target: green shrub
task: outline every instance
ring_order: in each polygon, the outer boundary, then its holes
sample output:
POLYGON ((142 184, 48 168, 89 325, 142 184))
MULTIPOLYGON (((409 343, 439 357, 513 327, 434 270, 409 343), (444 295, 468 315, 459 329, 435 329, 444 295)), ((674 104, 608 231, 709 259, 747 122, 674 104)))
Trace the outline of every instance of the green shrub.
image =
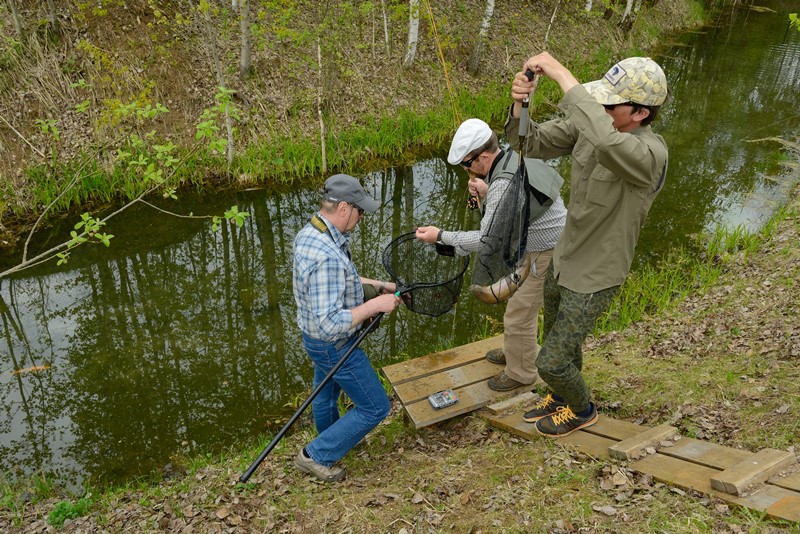
POLYGON ((54 527, 61 528, 67 519, 74 519, 88 514, 92 501, 88 498, 82 498, 73 504, 69 501, 62 501, 57 504, 48 516, 48 523, 54 527))

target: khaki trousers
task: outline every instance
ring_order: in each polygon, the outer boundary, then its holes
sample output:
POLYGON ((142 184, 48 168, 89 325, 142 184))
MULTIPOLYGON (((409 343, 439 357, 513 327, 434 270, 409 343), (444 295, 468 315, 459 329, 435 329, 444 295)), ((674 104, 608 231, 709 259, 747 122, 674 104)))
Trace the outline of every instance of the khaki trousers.
POLYGON ((539 347, 537 340, 539 312, 543 305, 543 284, 553 253, 553 249, 545 251, 529 253, 531 260, 531 271, 527 278, 512 297, 508 300, 503 320, 504 326, 504 352, 506 360, 505 372, 507 376, 524 384, 534 384, 538 378, 536 363, 539 347))

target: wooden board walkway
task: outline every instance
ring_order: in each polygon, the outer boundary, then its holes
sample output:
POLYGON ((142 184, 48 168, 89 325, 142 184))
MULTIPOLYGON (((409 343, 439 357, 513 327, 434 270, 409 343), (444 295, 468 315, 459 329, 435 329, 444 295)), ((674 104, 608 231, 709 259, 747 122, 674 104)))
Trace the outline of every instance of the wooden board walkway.
POLYGON ((530 390, 532 386, 525 386, 510 392, 499 393, 490 389, 487 384, 488 379, 503 370, 503 366, 490 363, 485 358, 485 353, 489 350, 502 347, 503 336, 501 335, 381 368, 384 376, 388 379, 401 402, 411 423, 418 429, 483 407, 497 400, 502 396, 530 390), (445 389, 454 389, 459 398, 458 402, 451 406, 437 410, 433 409, 427 399, 429 395, 445 389))
MULTIPOLYGON (((676 428, 666 425, 650 428, 601 416, 596 424, 557 440, 595 458, 626 460, 629 469, 652 476, 661 482, 713 496, 732 504, 763 512, 772 518, 800 522, 800 466, 794 453, 766 448, 754 453, 680 436, 676 428)), ((487 350, 502 347, 502 335, 385 367, 381 370, 393 387, 411 422, 417 429, 486 407, 483 411, 492 425, 529 440, 550 440, 538 435, 533 424, 524 422, 522 416, 526 410, 517 408, 524 402, 530 404, 536 399, 528 385, 512 392, 498 393, 488 388, 487 380, 501 370, 502 366, 489 363, 484 357, 487 350), (459 397, 459 403, 434 411, 427 399, 428 395, 444 389, 454 389, 459 397)))
MULTIPOLYGON (((573 446, 579 451, 596 458, 613 459, 629 459, 628 468, 637 472, 650 475, 661 482, 713 496, 733 504, 764 512, 771 518, 800 522, 800 474, 795 453, 766 449, 754 453, 677 435, 677 430, 666 425, 650 428, 601 416, 596 424, 565 437, 559 438, 557 442, 573 446), (655 455, 644 452, 649 447, 656 450, 655 455), (663 436, 660 440, 653 436, 663 436)), ((490 424, 528 440, 550 440, 539 435, 532 424, 523 421, 524 410, 506 415, 489 416, 490 424)))

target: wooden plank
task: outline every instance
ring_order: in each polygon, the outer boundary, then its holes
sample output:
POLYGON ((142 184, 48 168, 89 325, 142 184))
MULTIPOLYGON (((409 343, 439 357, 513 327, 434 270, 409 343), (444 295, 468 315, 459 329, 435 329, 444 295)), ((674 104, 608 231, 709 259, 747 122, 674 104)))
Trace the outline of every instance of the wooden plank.
POLYGON ((533 424, 523 421, 521 413, 513 413, 505 416, 494 416, 486 418, 489 424, 496 427, 528 440, 536 439, 539 436, 533 424))
POLYGON ((780 476, 771 478, 767 481, 771 484, 785 488, 800 493, 800 472, 794 473, 787 476, 780 476))
POLYGON ((657 453, 631 463, 629 467, 641 473, 652 475, 655 479, 668 484, 686 489, 690 489, 714 496, 733 504, 767 513, 771 518, 795 521, 798 513, 797 504, 798 494, 789 490, 770 485, 766 485, 759 491, 745 497, 740 497, 727 493, 714 491, 711 487, 710 480, 718 471, 708 467, 674 458, 657 453))
POLYGON ((640 456, 643 451, 649 447, 656 447, 662 440, 669 440, 678 433, 678 429, 669 425, 662 425, 648 429, 634 436, 628 438, 616 443, 610 447, 608 453, 613 458, 627 460, 631 459, 635 455, 640 456))
MULTIPOLYGON (((660 481, 676 487, 693 490, 717 497, 732 504, 764 512, 772 518, 800 522, 800 492, 769 484, 750 495, 740 496, 715 491, 711 486, 711 479, 721 471, 702 463, 734 463, 744 455, 753 456, 750 452, 728 449, 734 453, 726 454, 721 446, 697 441, 690 438, 681 438, 674 447, 660 449, 658 453, 630 463, 630 468, 644 474, 648 474, 660 481)), ((638 425, 628 424, 621 425, 615 420, 600 415, 597 424, 551 442, 573 446, 582 453, 597 458, 610 459, 607 450, 617 442, 613 439, 602 434, 623 434, 642 429, 638 425), (590 433, 595 428, 599 433, 590 433)), ((521 412, 507 415, 489 417, 488 421, 491 425, 528 440, 541 439, 533 424, 524 422, 521 412)), ((780 478, 789 486, 800 483, 800 473, 780 478)))
POLYGON ((708 494, 712 493, 710 478, 714 476, 720 471, 698 464, 684 461, 658 453, 654 455, 650 455, 629 464, 630 468, 639 472, 651 475, 658 480, 685 489, 691 489, 708 494))
MULTIPOLYGON (((529 391, 525 391, 514 396, 499 402, 488 405, 486 408, 490 413, 496 415, 505 411, 510 408, 523 403, 528 403, 539 398, 539 396, 529 391)), ((521 419, 522 414, 518 414, 521 419)), ((532 385, 527 387, 534 387, 532 385)))
MULTIPOLYGON (((567 445, 574 447, 583 453, 596 458, 610 459, 606 450, 616 441, 581 430, 552 442, 567 445)), ((525 422, 522 418, 523 413, 515 413, 504 416, 494 416, 487 418, 490 425, 502 429, 527 440, 546 439, 538 434, 533 423, 525 422)))
POLYGON ((458 389, 481 381, 485 381, 499 372, 498 366, 483 358, 472 363, 449 369, 394 385, 394 389, 399 399, 405 404, 425 399, 431 394, 446 389, 458 389))
MULTIPOLYGON (((502 347, 503 337, 501 335, 457 347, 418 358, 383 367, 382 372, 389 382, 395 386, 403 382, 457 367, 483 358, 488 350, 502 347)), ((502 370, 501 366, 495 365, 496 369, 502 370)))
POLYGON ((767 508, 766 513, 774 518, 783 519, 791 521, 800 522, 800 495, 790 495, 779 500, 767 508))
MULTIPOLYGON (((580 432, 584 432, 608 439, 611 442, 617 442, 641 433, 645 428, 629 422, 616 420, 605 416, 601 414, 598 418, 598 422, 591 426, 581 430, 580 432)), ((526 423, 522 418, 525 412, 517 412, 507 416, 509 420, 517 420, 530 427, 530 438, 539 436, 532 423, 526 423)), ((501 420, 507 420, 504 416, 501 420)), ((605 452, 604 457, 609 456, 605 452)), ((565 438, 557 438, 561 440, 565 438)))
POLYGON ((617 420, 600 414, 597 423, 582 430, 600 436, 608 438, 614 441, 621 441, 632 437, 644 431, 645 427, 629 422, 617 420))
POLYGON ((711 486, 716 490, 735 495, 741 495, 748 486, 765 481, 776 472, 797 462, 795 455, 789 452, 772 449, 763 449, 750 457, 718 474, 711 479, 711 486))
POLYGON ((567 436, 553 440, 559 444, 565 444, 574 447, 580 452, 597 459, 609 460, 611 459, 608 453, 609 447, 616 442, 612 439, 590 433, 585 430, 580 430, 567 436))
POLYGON ((417 429, 478 409, 490 403, 499 394, 489 388, 485 380, 471 385, 456 389, 455 391, 459 397, 459 401, 455 404, 446 408, 434 410, 426 398, 413 403, 405 404, 405 409, 417 429))
POLYGON ((673 442, 673 446, 659 448, 659 453, 679 459, 696 463, 719 470, 723 470, 733 466, 750 457, 753 453, 691 438, 681 437, 681 439, 673 442))

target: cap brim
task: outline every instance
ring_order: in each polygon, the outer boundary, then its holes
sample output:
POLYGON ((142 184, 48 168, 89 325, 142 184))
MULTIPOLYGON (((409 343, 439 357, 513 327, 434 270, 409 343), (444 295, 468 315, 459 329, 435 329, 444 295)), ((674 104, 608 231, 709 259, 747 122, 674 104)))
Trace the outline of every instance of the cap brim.
POLYGON ((380 206, 380 203, 368 196, 365 196, 365 198, 355 203, 357 206, 367 212, 372 213, 376 212, 380 206))
POLYGON ((597 102, 603 105, 610 105, 626 103, 627 101, 615 93, 609 86, 608 82, 603 79, 592 81, 593 82, 584 83, 583 86, 597 102))

